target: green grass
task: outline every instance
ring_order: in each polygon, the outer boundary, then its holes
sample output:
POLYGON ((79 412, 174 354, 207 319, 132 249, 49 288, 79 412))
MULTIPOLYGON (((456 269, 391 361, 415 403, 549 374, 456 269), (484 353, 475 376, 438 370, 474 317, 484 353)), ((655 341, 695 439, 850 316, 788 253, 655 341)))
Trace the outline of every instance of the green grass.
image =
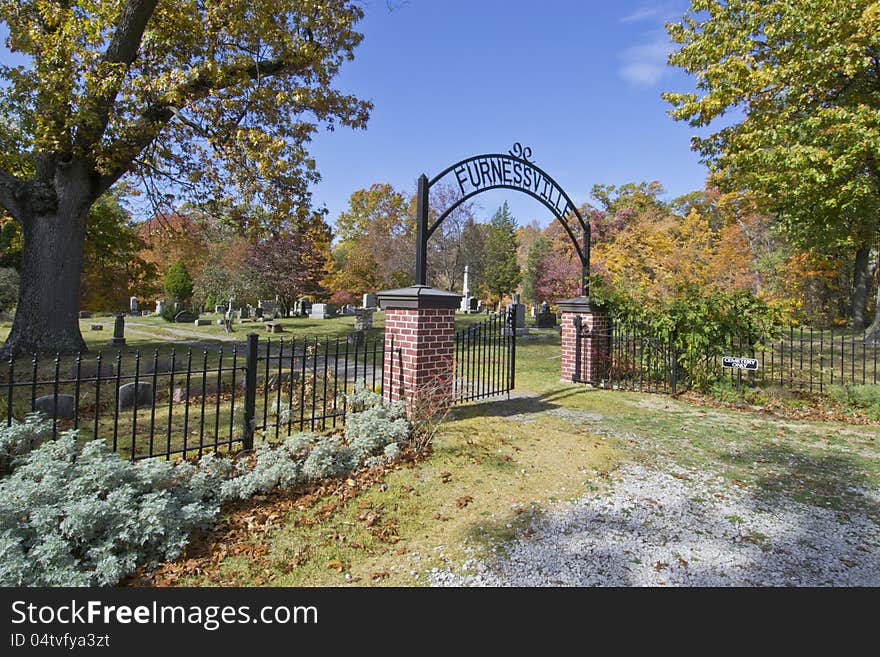
MULTIPOLYGON (((461 563, 470 555, 503 546, 528 520, 555 502, 602 490, 609 483, 609 474, 618 464, 633 461, 666 470, 672 465, 717 474, 719 490, 732 485, 776 505, 791 499, 844 511, 855 506, 880 520, 878 506, 854 493, 853 486, 880 486, 880 438, 876 427, 830 422, 791 421, 756 412, 702 407, 670 396, 601 390, 560 382, 558 332, 533 332, 529 339, 518 339, 516 393, 529 395, 456 407, 436 436, 433 455, 425 461, 396 469, 330 517, 316 520, 317 511, 332 498, 286 513, 269 532, 253 538, 253 549, 266 551, 266 561, 243 556, 225 557, 217 570, 184 580, 191 585, 424 585, 429 568, 461 563), (378 517, 377 525, 393 528, 394 542, 384 539, 363 518, 378 517), (463 498, 472 498, 464 507, 456 503, 463 498)), ((748 539, 760 542, 767 537, 756 535, 748 539)))

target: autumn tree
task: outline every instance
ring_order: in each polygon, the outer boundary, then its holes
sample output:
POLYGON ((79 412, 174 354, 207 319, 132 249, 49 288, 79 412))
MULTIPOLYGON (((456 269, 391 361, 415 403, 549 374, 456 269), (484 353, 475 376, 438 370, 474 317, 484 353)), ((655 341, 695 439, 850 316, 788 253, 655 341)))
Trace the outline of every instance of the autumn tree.
MULTIPOLYGON (((871 0, 805 0, 800 2, 731 0, 725 2, 693 1, 688 15, 667 26, 672 40, 681 47, 669 56, 669 62, 695 77, 696 93, 664 93, 674 118, 711 131, 706 137, 693 139, 693 146, 710 166, 714 182, 725 191, 746 189, 760 194, 767 208, 776 214, 789 239, 803 250, 847 249, 852 259, 851 314, 854 327, 864 328, 870 277, 870 254, 876 248, 880 218, 880 166, 878 162, 880 91, 880 4, 871 0)), ((871 332, 880 334, 880 303, 871 332)))
POLYGON ((320 282, 326 277, 330 252, 330 229, 325 225, 288 233, 281 233, 260 241, 251 247, 249 261, 258 292, 264 298, 278 298, 284 313, 292 310, 297 299, 303 296, 317 296, 326 292, 320 282))
POLYGON ((351 195, 348 208, 337 218, 335 224, 338 241, 334 250, 335 272, 332 285, 337 290, 344 290, 358 295, 392 287, 400 287, 411 284, 414 280, 415 262, 415 221, 409 210, 410 205, 404 195, 388 184, 374 184, 368 189, 357 190, 351 195))
POLYGON ((24 63, 1 68, 0 105, 3 109, 0 134, 0 204, 22 228, 24 241, 18 310, 3 353, 84 349, 77 318, 87 212, 94 202, 124 176, 140 181, 149 193, 159 193, 170 176, 179 194, 221 198, 237 197, 305 217, 311 213, 309 185, 319 177, 306 145, 319 124, 364 127, 371 105, 340 93, 330 85, 343 62, 351 58, 362 36, 353 29, 364 12, 350 0, 228 0, 224 2, 137 0, 44 2, 40 0, 0 1, 0 19, 8 30, 7 49, 21 56, 24 63))
POLYGON ((517 224, 515 219, 510 212, 508 205, 505 201, 494 214, 490 222, 485 247, 484 269, 483 274, 488 291, 495 301, 499 301, 506 295, 514 291, 520 283, 521 273, 517 260, 518 243, 516 234, 517 224))
POLYGON ((80 306, 93 310, 117 311, 128 310, 129 296, 137 296, 143 299, 154 297, 159 289, 158 272, 156 266, 140 257, 145 245, 138 235, 137 229, 117 195, 108 192, 91 207, 87 216, 87 238, 84 243, 83 268, 80 289, 80 306))

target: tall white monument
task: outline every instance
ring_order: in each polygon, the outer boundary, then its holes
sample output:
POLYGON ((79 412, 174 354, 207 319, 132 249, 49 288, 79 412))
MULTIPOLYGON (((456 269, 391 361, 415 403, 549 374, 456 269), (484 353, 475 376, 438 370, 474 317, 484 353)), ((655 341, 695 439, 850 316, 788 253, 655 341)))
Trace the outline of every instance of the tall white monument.
POLYGON ((469 266, 465 264, 464 271, 463 287, 462 298, 460 304, 460 311, 466 313, 471 312, 472 304, 472 297, 470 296, 469 281, 469 266))

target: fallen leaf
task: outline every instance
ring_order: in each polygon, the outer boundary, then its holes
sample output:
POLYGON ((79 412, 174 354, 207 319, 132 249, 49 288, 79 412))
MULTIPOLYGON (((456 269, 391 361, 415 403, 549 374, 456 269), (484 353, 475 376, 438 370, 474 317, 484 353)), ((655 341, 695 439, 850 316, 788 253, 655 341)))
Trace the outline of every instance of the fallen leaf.
POLYGON ((653 567, 654 567, 655 571, 659 572, 669 567, 669 564, 664 562, 659 561, 655 563, 653 567))
POLYGON ((335 570, 340 573, 344 571, 345 568, 343 563, 338 560, 328 560, 325 564, 326 568, 335 570))
POLYGON ((463 496, 456 499, 455 501, 458 508, 463 508, 467 507, 469 503, 473 502, 473 498, 470 496, 463 496))

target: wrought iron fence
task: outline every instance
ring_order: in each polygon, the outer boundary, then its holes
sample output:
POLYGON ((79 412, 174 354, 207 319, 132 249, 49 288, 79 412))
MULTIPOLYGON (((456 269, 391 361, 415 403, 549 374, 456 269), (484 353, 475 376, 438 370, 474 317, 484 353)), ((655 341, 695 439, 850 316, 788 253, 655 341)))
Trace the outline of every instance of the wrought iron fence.
POLYGON ((510 392, 515 386, 516 315, 512 308, 506 311, 493 314, 488 319, 457 332, 455 336, 455 365, 453 391, 453 402, 472 401, 510 392))
POLYGON ((784 388, 821 392, 829 385, 877 385, 880 380, 880 344, 865 341, 860 335, 850 331, 803 328, 780 329, 771 340, 761 336, 753 341, 738 337, 710 351, 695 363, 686 363, 680 346, 674 336, 666 337, 639 323, 613 319, 608 331, 592 332, 585 326, 577 326, 575 382, 586 382, 605 387, 651 392, 675 393, 694 384, 694 369, 700 368, 703 380, 729 381, 736 385, 777 385, 784 388), (606 360, 592 370, 600 375, 590 382, 580 370, 584 350, 593 348, 594 340, 603 341, 606 346, 597 350, 606 360), (723 356, 751 358, 758 362, 755 370, 723 367, 723 356))
POLYGON ((255 440, 276 440, 297 430, 325 430, 344 423, 346 412, 345 395, 357 382, 382 393, 382 369, 395 352, 393 346, 387 354, 383 337, 365 338, 356 333, 350 338, 302 338, 261 340, 257 334, 250 334, 245 342, 215 349, 174 346, 145 353, 138 349, 48 358, 10 359, 0 371, 0 384, 6 396, 0 414, 7 425, 33 411, 42 411, 51 419, 53 435, 68 429, 78 429, 83 437, 106 439, 111 449, 132 460, 153 457, 186 457, 212 452, 253 448, 255 440))

